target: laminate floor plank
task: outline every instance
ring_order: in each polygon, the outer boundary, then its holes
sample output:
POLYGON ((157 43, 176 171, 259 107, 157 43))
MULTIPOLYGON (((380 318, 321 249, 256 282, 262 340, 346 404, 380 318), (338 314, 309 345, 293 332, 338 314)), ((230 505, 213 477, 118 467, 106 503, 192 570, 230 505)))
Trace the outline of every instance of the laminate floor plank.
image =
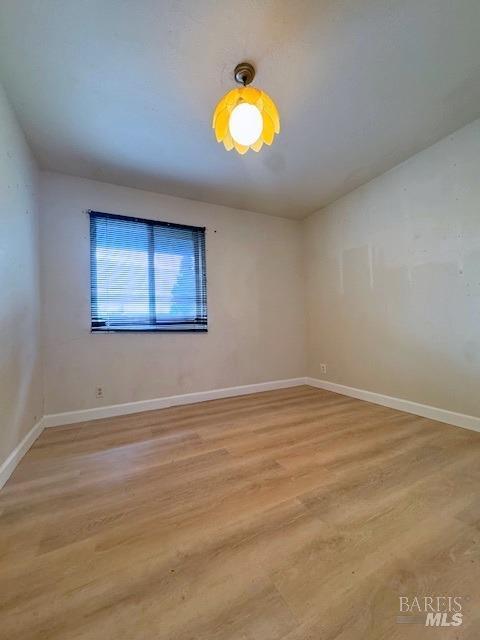
POLYGON ((306 386, 93 421, 45 430, 21 462, 0 494, 0 639, 37 640, 325 640, 455 638, 469 640, 480 638, 480 434, 306 386), (462 626, 430 629, 418 624, 397 624, 399 595, 462 596, 464 618, 462 626))

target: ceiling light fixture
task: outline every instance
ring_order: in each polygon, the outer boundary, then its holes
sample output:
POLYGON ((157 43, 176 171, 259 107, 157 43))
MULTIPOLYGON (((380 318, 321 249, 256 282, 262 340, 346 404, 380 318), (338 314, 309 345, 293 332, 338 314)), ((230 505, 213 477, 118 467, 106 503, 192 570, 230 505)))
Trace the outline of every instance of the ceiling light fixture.
POLYGON ((214 129, 217 142, 222 142, 227 150, 236 149, 238 153, 244 155, 250 148, 258 153, 264 144, 271 145, 275 136, 280 130, 280 123, 278 111, 273 101, 264 91, 248 86, 253 80, 255 75, 255 68, 249 63, 243 62, 236 66, 234 73, 235 81, 244 86, 230 90, 218 103, 213 114, 212 127, 214 129))

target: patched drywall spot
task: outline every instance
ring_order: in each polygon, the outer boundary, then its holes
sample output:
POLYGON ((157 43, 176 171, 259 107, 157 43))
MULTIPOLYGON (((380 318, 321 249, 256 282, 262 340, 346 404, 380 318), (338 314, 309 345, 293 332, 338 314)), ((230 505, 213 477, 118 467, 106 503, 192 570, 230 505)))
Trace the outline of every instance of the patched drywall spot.
POLYGON ((370 289, 370 255, 368 246, 364 246, 346 249, 343 253, 343 276, 344 290, 345 294, 355 299, 364 295, 366 291, 370 289))

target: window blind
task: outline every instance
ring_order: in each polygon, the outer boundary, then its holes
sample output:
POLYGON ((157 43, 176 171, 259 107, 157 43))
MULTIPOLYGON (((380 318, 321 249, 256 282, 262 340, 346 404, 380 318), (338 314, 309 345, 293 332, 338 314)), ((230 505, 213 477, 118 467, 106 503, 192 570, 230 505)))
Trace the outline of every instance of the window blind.
POLYGON ((113 214, 90 211, 91 273, 91 331, 207 331, 206 273, 205 260, 205 228, 134 218, 113 214))

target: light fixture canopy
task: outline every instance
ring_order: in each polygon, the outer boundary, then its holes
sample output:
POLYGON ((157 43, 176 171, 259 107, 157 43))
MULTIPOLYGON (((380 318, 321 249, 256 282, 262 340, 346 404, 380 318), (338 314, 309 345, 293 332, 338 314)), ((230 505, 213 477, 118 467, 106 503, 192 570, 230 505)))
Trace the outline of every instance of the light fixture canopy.
POLYGON ((217 142, 222 142, 227 150, 235 149, 239 153, 243 155, 250 149, 258 152, 264 144, 271 145, 276 134, 280 133, 280 121, 278 111, 273 101, 264 91, 248 86, 254 80, 255 72, 254 66, 247 62, 242 62, 235 67, 234 74, 235 81, 244 86, 230 90, 218 103, 213 114, 212 127, 214 129, 217 142))

